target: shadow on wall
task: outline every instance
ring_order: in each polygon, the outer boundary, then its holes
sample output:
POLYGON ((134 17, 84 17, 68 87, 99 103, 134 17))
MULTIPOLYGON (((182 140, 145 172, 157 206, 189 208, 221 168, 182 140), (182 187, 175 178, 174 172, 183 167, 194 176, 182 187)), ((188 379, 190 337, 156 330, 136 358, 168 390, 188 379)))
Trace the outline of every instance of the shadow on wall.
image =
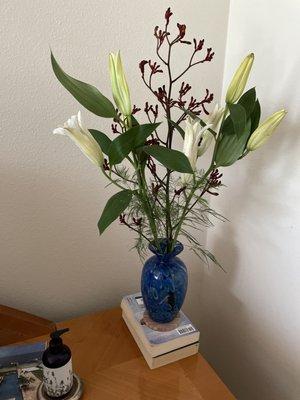
MULTIPOLYGON (((43 316, 56 321, 105 308, 116 306, 120 303, 120 298, 126 294, 136 291, 139 284, 139 272, 142 266, 135 253, 128 250, 132 247, 132 238, 125 229, 114 223, 100 239, 97 228, 97 219, 103 207, 103 195, 99 198, 100 189, 96 187, 92 177, 85 180, 83 174, 71 175, 72 171, 65 171, 67 178, 60 171, 59 175, 53 175, 53 170, 48 172, 44 169, 33 169, 27 168, 15 170, 1 168, 1 184, 7 189, 1 193, 1 220, 5 229, 1 230, 1 253, 2 259, 0 285, 0 303, 43 316), (126 253, 126 261, 119 256, 126 253)), ((104 197, 109 198, 111 192, 108 190, 104 197)))
MULTIPOLYGON (((224 258, 228 260, 227 274, 232 277, 218 278, 218 282, 211 276, 205 278, 205 293, 211 293, 202 300, 201 320, 205 321, 200 326, 201 333, 200 350, 203 355, 213 366, 221 377, 238 399, 245 400, 259 399, 264 400, 274 399, 291 400, 290 394, 286 388, 279 383, 276 387, 270 379, 268 372, 269 364, 274 365, 285 373, 290 374, 286 368, 288 364, 286 348, 276 348, 276 340, 272 331, 267 331, 257 324, 256 316, 260 313, 251 313, 240 299, 232 293, 230 289, 239 268, 238 250, 235 244, 234 229, 228 229, 222 232, 233 239, 227 249, 223 254, 224 258), (266 336, 271 339, 267 350, 259 340, 259 336, 266 336), (262 353, 267 353, 267 358, 263 363, 260 357, 262 353), (225 278, 226 284, 222 282, 225 278)), ((288 376, 284 379, 297 382, 296 376, 288 376)), ((217 237, 216 246, 222 235, 217 237)))
MULTIPOLYGON (((218 256, 227 271, 227 275, 214 266, 204 272, 198 299, 200 306, 201 351, 239 399, 246 400, 260 399, 264 400, 285 400, 298 399, 300 391, 298 378, 299 372, 292 365, 298 363, 300 369, 299 360, 291 363, 295 350, 291 344, 284 343, 267 321, 263 321, 265 308, 262 313, 258 301, 255 310, 235 294, 237 286, 249 275, 244 271, 241 259, 243 252, 251 258, 248 267, 259 268, 260 252, 265 250, 256 241, 260 240, 260 232, 265 227, 255 226, 255 221, 276 226, 276 215, 285 215, 286 204, 280 200, 280 195, 291 192, 291 182, 288 178, 296 172, 292 167, 298 159, 300 140, 299 133, 300 124, 293 125, 287 120, 267 145, 256 153, 248 155, 253 159, 242 163, 240 169, 228 185, 233 188, 229 202, 222 207, 222 199, 217 199, 219 209, 225 209, 224 216, 232 215, 234 221, 218 225, 218 229, 210 231, 211 239, 206 247, 213 246, 210 250, 218 256), (247 237, 254 233, 248 248, 241 248, 241 236, 244 232, 247 237), (256 211, 259 216, 251 221, 251 213, 256 211), (289 388, 298 387, 298 393, 291 393, 289 388), (246 217, 250 215, 250 222, 246 217), (245 228, 242 221, 246 221, 245 228)), ((268 283, 266 280, 264 298, 272 308, 272 297, 268 298, 268 283)), ((249 281, 249 288, 253 287, 252 297, 256 295, 256 285, 249 281)), ((225 181, 228 173, 224 168, 225 181)))

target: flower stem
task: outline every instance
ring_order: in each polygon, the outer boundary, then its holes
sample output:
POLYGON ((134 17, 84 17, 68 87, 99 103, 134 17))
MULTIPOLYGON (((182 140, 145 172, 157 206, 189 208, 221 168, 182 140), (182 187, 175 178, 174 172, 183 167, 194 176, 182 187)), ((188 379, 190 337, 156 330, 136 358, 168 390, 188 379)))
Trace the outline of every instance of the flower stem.
POLYGON ((133 154, 135 170, 136 170, 139 186, 139 197, 142 204, 148 220, 153 236, 156 246, 158 246, 158 238, 157 229, 153 212, 151 205, 149 201, 149 196, 147 192, 147 189, 145 181, 145 177, 144 177, 142 172, 141 171, 141 167, 136 156, 133 154))
POLYGON ((212 171, 214 168, 214 162, 212 159, 212 162, 210 166, 204 175, 193 188, 188 196, 186 200, 186 203, 181 216, 178 223, 175 226, 176 229, 172 243, 172 249, 173 249, 176 243, 178 237, 180 233, 182 225, 186 216, 191 210, 195 204, 195 202, 192 207, 190 207, 190 203, 196 191, 205 180, 212 171))
POLYGON ((101 169, 103 173, 109 181, 118 187, 123 190, 128 190, 128 188, 126 188, 121 185, 115 180, 110 177, 110 175, 106 173, 104 169, 103 168, 101 169))

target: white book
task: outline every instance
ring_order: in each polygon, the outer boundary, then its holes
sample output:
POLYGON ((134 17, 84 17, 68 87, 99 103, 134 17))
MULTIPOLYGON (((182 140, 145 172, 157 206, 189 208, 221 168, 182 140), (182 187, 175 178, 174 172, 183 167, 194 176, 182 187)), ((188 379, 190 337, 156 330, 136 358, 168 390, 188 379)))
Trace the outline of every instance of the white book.
POLYGON ((190 356, 194 355, 198 353, 198 343, 193 343, 184 347, 153 357, 151 355, 144 346, 143 343, 132 325, 127 317, 123 311, 122 316, 128 328, 139 348, 142 354, 150 369, 154 369, 168 364, 190 356))
POLYGON ((123 313, 129 321, 143 345, 152 358, 192 344, 199 345, 199 341, 200 333, 183 312, 180 310, 180 319, 179 326, 171 331, 163 332, 156 331, 141 323, 144 314, 145 308, 141 294, 140 292, 132 295, 126 296, 122 299, 121 306, 123 313))

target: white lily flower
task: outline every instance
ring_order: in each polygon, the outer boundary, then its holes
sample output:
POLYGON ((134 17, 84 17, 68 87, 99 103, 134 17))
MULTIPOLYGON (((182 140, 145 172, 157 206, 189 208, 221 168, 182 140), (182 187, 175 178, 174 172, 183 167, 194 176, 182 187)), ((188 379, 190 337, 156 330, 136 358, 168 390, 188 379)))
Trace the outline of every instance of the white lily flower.
POLYGON ((59 134, 68 136, 92 162, 98 166, 102 167, 104 159, 102 151, 99 145, 87 128, 85 126, 83 122, 80 110, 77 115, 73 115, 63 126, 56 128, 53 132, 53 134, 59 134))
POLYGON ((112 91, 115 102, 118 108, 124 116, 130 116, 132 112, 132 108, 131 104, 130 93, 125 74, 121 58, 120 51, 116 53, 110 53, 109 58, 109 67, 111 83, 112 87, 112 91))
MULTIPOLYGON (((199 120, 188 117, 186 121, 185 135, 184 140, 183 148, 183 152, 189 160, 192 168, 195 172, 196 168, 196 164, 198 156, 198 147, 201 137, 205 131, 213 125, 209 124, 202 128, 199 120)), ((184 186, 192 181, 193 176, 192 174, 182 173, 181 176, 181 181, 184 186)))
POLYGON ((210 146, 214 138, 214 136, 210 131, 206 129, 202 134, 202 135, 199 142, 197 156, 198 154, 198 157, 202 156, 208 149, 210 146))
POLYGON ((207 150, 211 144, 214 138, 214 135, 207 128, 211 128, 213 131, 217 132, 218 128, 219 128, 219 124, 224 113, 224 108, 219 107, 219 106, 220 105, 216 104, 214 109, 205 122, 206 124, 207 130, 203 131, 203 132, 200 138, 200 143, 198 147, 198 157, 202 156, 207 150))
POLYGON ((220 122, 223 116, 224 112, 224 107, 219 107, 219 105, 217 102, 214 108, 214 109, 207 119, 206 124, 212 124, 211 130, 217 131, 220 122))

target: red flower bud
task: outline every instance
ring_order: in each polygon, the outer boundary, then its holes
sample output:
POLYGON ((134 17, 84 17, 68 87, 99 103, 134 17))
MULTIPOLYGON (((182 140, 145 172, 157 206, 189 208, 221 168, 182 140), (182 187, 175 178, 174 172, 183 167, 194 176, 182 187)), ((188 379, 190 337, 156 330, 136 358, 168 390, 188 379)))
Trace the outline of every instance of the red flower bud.
POLYGON ((173 14, 171 11, 170 6, 166 11, 165 13, 166 25, 170 24, 169 23, 170 18, 173 14))
POLYGON ((179 30, 179 38, 182 39, 183 39, 184 35, 185 37, 186 30, 186 26, 185 24, 181 24, 177 23, 177 26, 179 30))
POLYGON ((149 63, 148 62, 147 60, 143 60, 139 63, 139 67, 143 76, 144 76, 145 69, 145 65, 149 63))

